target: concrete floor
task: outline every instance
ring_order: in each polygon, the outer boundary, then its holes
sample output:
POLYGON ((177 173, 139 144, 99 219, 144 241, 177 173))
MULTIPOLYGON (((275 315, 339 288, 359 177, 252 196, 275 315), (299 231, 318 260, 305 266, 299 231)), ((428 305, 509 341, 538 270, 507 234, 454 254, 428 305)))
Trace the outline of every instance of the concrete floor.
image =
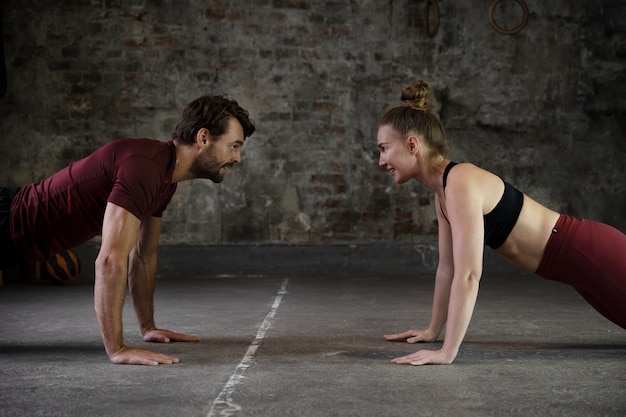
POLYGON ((202 343, 147 344, 141 341, 129 301, 125 308, 125 343, 179 356, 180 364, 151 367, 111 365, 104 353, 93 310, 93 279, 88 275, 72 286, 58 287, 44 283, 6 282, 0 291, 0 416, 259 416, 474 416, 626 416, 626 332, 598 315, 571 288, 527 274, 494 268, 484 276, 472 324, 454 365, 415 367, 392 365, 389 359, 424 348, 437 347, 440 343, 417 345, 384 341, 381 335, 429 324, 433 274, 418 266, 402 264, 386 257, 365 259, 352 249, 335 255, 321 252, 308 269, 302 259, 241 247, 231 254, 231 268, 200 268, 184 258, 207 259, 204 255, 174 247, 161 256, 165 274, 159 278, 155 300, 157 326, 201 336, 202 343), (256 251, 259 266, 265 261, 267 268, 251 268, 246 256, 234 256, 256 251), (173 260, 183 261, 177 273, 173 260), (326 258, 330 267, 322 267, 326 258))

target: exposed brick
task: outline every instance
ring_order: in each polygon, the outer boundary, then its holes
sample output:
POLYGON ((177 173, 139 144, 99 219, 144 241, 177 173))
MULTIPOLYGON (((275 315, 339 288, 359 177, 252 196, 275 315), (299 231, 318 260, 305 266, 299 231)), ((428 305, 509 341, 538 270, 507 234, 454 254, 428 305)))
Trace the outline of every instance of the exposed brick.
POLYGON ((394 226, 394 238, 403 235, 422 235, 422 229, 420 225, 405 223, 395 223, 394 226))
POLYGON ((389 214, 385 212, 381 211, 368 211, 362 213, 362 220, 367 223, 372 222, 377 222, 386 218, 389 217, 389 214))
POLYGON ((155 47, 163 47, 174 48, 178 46, 178 41, 176 37, 170 36, 156 36, 152 39, 155 47))
POLYGON ((343 201, 334 199, 329 199, 324 202, 323 207, 328 208, 336 208, 341 206, 343 201))
POLYGON ((311 8, 310 2, 305 0, 272 0, 272 6, 276 8, 297 9, 303 10, 307 10, 311 8))
POLYGON ((225 12, 221 10, 207 10, 204 15, 208 21, 221 21, 225 19, 225 12))
POLYGON ((312 182, 317 182, 336 185, 339 184, 345 184, 346 182, 344 175, 340 174, 314 174, 310 177, 312 182))
POLYGON ((413 213, 410 211, 395 210, 394 212, 393 219, 397 222, 412 222, 413 220, 413 213))
POLYGON ((432 82, 430 98, 451 139, 451 158, 470 160, 494 172, 553 209, 626 227, 626 201, 614 198, 624 190, 623 165, 626 156, 621 133, 626 105, 618 92, 624 89, 624 79, 616 76, 626 65, 626 55, 618 41, 624 37, 615 1, 601 3, 606 15, 585 13, 598 4, 574 0, 570 8, 534 8, 533 23, 513 37, 498 36, 485 22, 484 10, 458 2, 446 3, 445 22, 463 22, 463 27, 442 24, 434 39, 424 35, 423 3, 292 0, 190 0, 183 2, 159 0, 66 0, 47 2, 35 25, 32 11, 44 1, 36 0, 27 14, 21 1, 3 2, 3 35, 9 84, 6 96, 0 100, 0 140, 0 184, 37 178, 82 155, 82 151, 121 136, 146 136, 167 140, 185 103, 202 94, 226 92, 248 109, 257 124, 257 134, 244 146, 242 165, 231 172, 220 186, 199 180, 182 188, 167 217, 181 222, 180 227, 166 226, 163 239, 169 243, 197 242, 202 244, 248 242, 323 242, 387 240, 406 243, 425 237, 436 239, 437 228, 431 192, 413 182, 397 185, 377 164, 376 134, 378 117, 399 102, 401 88, 420 76, 432 82), (35 167, 32 156, 49 151, 50 167, 40 155, 35 167), (287 189, 295 189, 286 212, 283 204, 287 189), (479 55, 458 46, 481 44, 479 55), (189 207, 194 207, 206 221, 190 218, 189 207))
POLYGON ((431 204, 431 200, 429 196, 421 196, 418 200, 419 205, 422 206, 427 206, 431 204))
POLYGON ((70 8, 87 7, 92 7, 91 0, 63 0, 62 3, 64 7, 70 8))

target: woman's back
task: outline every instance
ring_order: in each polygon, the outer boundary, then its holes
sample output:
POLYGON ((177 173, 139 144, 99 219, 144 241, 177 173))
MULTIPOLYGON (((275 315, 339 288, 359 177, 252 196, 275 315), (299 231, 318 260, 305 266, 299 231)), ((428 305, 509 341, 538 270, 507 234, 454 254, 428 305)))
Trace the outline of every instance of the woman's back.
POLYGON ((511 264, 530 272, 535 272, 539 266, 547 243, 553 228, 559 217, 558 213, 543 206, 525 194, 522 209, 518 218, 517 222, 506 240, 502 246, 495 250, 508 260, 511 264))
MULTIPOLYGON (((543 252, 551 232, 559 217, 558 213, 543 206, 528 196, 524 194, 522 206, 516 221, 503 243, 495 250, 512 264, 530 272, 535 272, 543 256, 543 252)), ((497 208, 501 210, 500 203, 505 192, 505 185, 502 179, 496 175, 472 164, 465 163, 459 164, 449 171, 447 182, 446 193, 454 192, 454 188, 459 187, 465 188, 470 187, 474 193, 472 200, 477 204, 481 204, 485 222, 489 221, 488 215, 497 208)), ((444 195, 443 204, 444 208, 446 199, 444 195)), ((514 206, 506 209, 515 210, 514 206)), ((489 224, 485 229, 489 229, 489 224)))

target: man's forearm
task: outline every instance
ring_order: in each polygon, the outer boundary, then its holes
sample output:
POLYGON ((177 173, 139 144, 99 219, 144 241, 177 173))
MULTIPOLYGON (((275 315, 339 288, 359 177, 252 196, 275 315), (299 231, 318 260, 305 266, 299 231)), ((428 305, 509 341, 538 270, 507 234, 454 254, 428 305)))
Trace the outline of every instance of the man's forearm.
POLYGON ((154 316, 154 293, 156 281, 157 262, 156 255, 145 257, 138 255, 134 250, 130 258, 129 286, 131 297, 141 333, 144 334, 147 330, 155 329, 154 316))
POLYGON ((127 269, 125 263, 113 260, 114 259, 99 256, 96 262, 96 273, 94 289, 94 305, 101 334, 107 354, 111 357, 115 353, 121 349, 123 345, 123 333, 122 316, 127 278, 127 269))

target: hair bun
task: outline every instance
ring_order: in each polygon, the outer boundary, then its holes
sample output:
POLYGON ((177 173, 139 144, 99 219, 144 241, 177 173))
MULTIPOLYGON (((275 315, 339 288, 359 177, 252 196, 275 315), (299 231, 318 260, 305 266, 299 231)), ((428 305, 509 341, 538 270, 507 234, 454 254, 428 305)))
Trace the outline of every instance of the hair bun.
POLYGON ((423 111, 428 111, 429 109, 428 105, 426 101, 428 95, 430 90, 430 85, 426 81, 422 80, 417 80, 403 90, 400 98, 407 106, 423 111))

